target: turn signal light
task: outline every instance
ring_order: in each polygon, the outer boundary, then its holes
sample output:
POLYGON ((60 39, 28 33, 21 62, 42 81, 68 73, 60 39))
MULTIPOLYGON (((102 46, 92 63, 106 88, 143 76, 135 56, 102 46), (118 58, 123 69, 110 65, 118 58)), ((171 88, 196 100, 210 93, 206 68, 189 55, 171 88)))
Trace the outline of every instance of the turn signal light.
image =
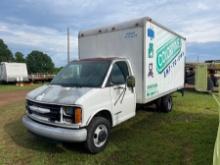
POLYGON ((75 107, 75 122, 76 124, 81 123, 82 119, 82 112, 81 108, 77 107, 76 109, 75 107))

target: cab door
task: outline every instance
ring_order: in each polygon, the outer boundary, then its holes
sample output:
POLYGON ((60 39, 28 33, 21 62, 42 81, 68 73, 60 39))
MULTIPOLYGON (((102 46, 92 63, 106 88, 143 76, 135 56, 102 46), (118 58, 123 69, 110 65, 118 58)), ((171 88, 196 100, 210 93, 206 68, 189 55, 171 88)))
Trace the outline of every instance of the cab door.
POLYGON ((107 84, 108 87, 110 87, 111 101, 113 114, 114 120, 112 120, 116 122, 112 123, 115 125, 120 123, 134 116, 135 116, 136 100, 135 92, 134 89, 127 87, 127 85, 126 81, 128 76, 131 75, 131 71, 129 71, 128 67, 128 63, 125 61, 119 61, 114 63, 107 84))

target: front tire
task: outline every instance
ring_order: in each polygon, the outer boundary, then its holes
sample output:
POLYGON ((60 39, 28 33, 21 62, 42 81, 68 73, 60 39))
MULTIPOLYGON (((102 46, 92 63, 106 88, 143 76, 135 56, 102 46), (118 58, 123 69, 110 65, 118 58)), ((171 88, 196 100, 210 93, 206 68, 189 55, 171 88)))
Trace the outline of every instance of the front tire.
POLYGON ((87 139, 85 143, 86 147, 89 152, 94 154, 99 152, 103 150, 106 146, 108 142, 111 126, 109 121, 106 119, 102 117, 94 117, 94 118, 89 125, 87 129, 88 133, 87 135, 87 139))

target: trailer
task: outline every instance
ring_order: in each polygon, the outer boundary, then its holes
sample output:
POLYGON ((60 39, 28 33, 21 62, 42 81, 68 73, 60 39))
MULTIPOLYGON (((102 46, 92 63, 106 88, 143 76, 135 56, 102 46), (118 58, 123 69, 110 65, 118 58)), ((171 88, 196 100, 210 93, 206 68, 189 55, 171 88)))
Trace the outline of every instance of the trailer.
POLYGON ((121 57, 129 59, 133 68, 136 81, 136 93, 137 103, 143 104, 149 102, 173 92, 184 87, 185 49, 185 43, 186 39, 180 35, 165 27, 148 17, 138 19, 109 26, 79 32, 78 40, 79 50, 79 58, 81 59, 99 57, 121 57))
POLYGON ((24 82, 28 81, 28 76, 27 67, 25 63, 14 63, 2 62, 0 65, 0 82, 10 83, 13 82, 24 82))

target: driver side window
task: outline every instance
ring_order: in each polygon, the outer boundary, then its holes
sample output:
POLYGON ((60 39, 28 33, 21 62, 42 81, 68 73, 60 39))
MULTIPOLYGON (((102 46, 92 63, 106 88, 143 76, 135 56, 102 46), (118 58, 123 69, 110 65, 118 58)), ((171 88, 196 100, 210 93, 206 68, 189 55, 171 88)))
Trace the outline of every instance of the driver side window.
POLYGON ((126 82, 126 80, 129 75, 128 68, 126 62, 124 62, 120 61, 122 62, 116 62, 113 66, 108 82, 107 86, 118 85, 127 83, 126 82))

